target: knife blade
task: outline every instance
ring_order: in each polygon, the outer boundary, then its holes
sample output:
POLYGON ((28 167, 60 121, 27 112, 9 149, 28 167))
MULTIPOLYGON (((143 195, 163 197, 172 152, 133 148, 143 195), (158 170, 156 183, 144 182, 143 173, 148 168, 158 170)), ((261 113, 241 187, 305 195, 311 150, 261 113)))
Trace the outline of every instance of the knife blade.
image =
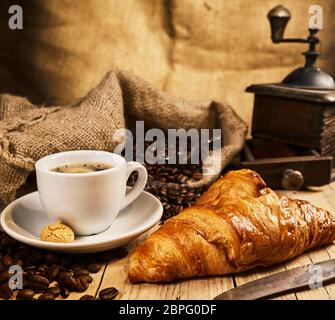
POLYGON ((290 291, 295 289, 310 288, 317 279, 319 285, 329 281, 335 279, 335 259, 324 261, 319 263, 311 264, 299 267, 284 271, 268 276, 252 281, 227 291, 215 297, 213 300, 253 300, 267 297, 272 295, 290 291), (318 278, 315 278, 316 274, 318 278))

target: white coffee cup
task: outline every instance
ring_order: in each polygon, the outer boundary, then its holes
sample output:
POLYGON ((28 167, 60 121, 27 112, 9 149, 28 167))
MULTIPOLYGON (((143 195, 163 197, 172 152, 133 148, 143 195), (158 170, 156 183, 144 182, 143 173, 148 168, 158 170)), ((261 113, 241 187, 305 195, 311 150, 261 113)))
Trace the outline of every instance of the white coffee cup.
POLYGON ((54 154, 44 157, 37 161, 35 165, 37 178, 37 184, 41 202, 43 207, 48 215, 55 220, 60 220, 72 227, 76 235, 89 235, 99 233, 107 229, 120 211, 134 201, 141 193, 146 185, 147 177, 147 172, 144 166, 137 162, 126 162, 124 158, 116 154, 102 151, 81 150, 79 151, 71 151, 54 154), (84 163, 87 162, 104 163, 112 166, 111 168, 101 171, 85 173, 61 173, 52 171, 55 167, 72 163, 84 163), (138 179, 134 187, 126 194, 126 183, 130 174, 135 171, 138 171, 138 179))

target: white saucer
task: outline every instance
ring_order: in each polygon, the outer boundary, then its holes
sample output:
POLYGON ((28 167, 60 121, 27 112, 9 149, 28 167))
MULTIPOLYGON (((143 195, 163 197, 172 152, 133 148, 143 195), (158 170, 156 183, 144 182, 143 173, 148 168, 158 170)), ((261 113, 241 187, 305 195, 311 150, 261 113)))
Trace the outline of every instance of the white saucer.
POLYGON ((15 239, 26 244, 42 249, 70 253, 89 253, 107 250, 121 246, 126 244, 154 226, 160 219, 163 212, 163 207, 159 200, 149 193, 144 192, 130 205, 122 211, 119 214, 112 222, 111 226, 104 232, 94 235, 81 237, 77 237, 73 243, 58 243, 41 241, 38 236, 44 226, 53 222, 46 214, 41 205, 38 192, 33 192, 22 197, 14 201, 4 209, 1 215, 1 225, 5 232, 15 239))

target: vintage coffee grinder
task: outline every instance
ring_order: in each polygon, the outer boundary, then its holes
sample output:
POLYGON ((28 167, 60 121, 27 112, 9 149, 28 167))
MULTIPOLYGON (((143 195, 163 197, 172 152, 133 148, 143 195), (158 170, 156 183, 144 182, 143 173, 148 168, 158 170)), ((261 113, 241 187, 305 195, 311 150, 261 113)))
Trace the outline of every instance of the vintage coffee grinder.
POLYGON ((277 6, 268 13, 271 29, 271 35, 273 43, 291 42, 308 44, 308 50, 303 53, 305 57, 305 65, 295 70, 286 76, 281 83, 257 84, 249 86, 245 91, 255 93, 252 126, 252 139, 247 142, 242 155, 242 166, 254 169, 263 175, 270 186, 274 188, 298 189, 304 186, 318 186, 330 183, 334 165, 332 159, 335 155, 335 86, 334 79, 327 73, 319 69, 316 65, 316 61, 320 53, 316 50, 320 40, 317 36, 319 29, 309 29, 309 35, 306 39, 296 38, 288 39, 284 37, 285 28, 291 17, 290 12, 284 6, 277 6))

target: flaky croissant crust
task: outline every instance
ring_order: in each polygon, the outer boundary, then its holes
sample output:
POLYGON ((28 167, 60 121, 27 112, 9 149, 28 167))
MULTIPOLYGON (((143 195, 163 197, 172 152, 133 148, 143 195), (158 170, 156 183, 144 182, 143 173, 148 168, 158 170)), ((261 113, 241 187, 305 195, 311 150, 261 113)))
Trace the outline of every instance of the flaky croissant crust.
POLYGON ((178 215, 168 220, 143 243, 139 245, 130 257, 128 274, 130 282, 164 282, 183 278, 208 275, 219 275, 238 272, 258 266, 269 266, 288 259, 300 254, 306 250, 316 246, 329 243, 335 240, 335 219, 333 215, 323 209, 317 208, 306 201, 289 199, 285 196, 277 194, 267 187, 261 177, 254 171, 244 169, 237 171, 231 171, 217 181, 202 196, 195 205, 184 210, 178 215))

